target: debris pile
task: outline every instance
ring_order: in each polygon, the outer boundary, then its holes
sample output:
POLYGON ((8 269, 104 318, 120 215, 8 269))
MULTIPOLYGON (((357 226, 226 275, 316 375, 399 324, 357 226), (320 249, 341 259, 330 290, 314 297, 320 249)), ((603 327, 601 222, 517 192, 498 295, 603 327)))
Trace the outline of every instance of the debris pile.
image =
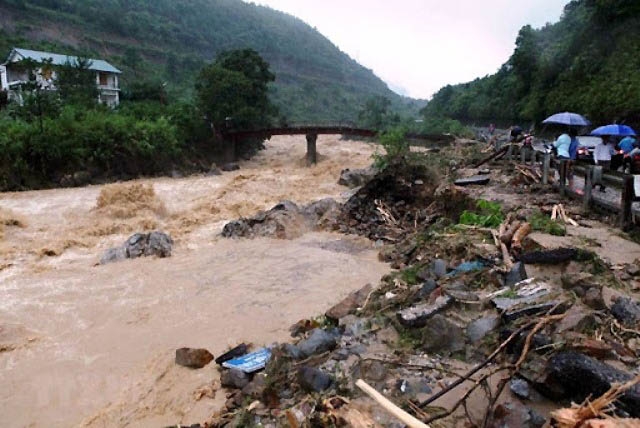
MULTIPOLYGON (((401 426, 425 426, 441 419, 444 426, 513 427, 540 427, 552 421, 558 426, 638 426, 640 415, 640 302, 636 285, 640 283, 640 261, 626 266, 613 266, 584 247, 544 248, 529 236, 533 229, 544 232, 549 215, 541 212, 556 211, 556 217, 572 225, 564 206, 513 209, 503 213, 496 203, 475 204, 470 195, 454 187, 440 186, 424 167, 394 166, 382 171, 355 193, 326 224, 326 210, 312 221, 348 233, 357 233, 384 244, 379 256, 396 270, 375 286, 368 284, 331 307, 320 317, 298 321, 291 329, 294 343, 274 344, 258 352, 263 360, 250 353, 247 347, 230 351, 237 367, 223 369, 222 384, 228 392, 225 408, 208 421, 209 426, 401 426), (257 361, 266 363, 253 365, 253 371, 236 368, 257 361), (542 410, 554 405, 552 412, 542 410)), ((262 227, 282 214, 273 210, 232 228, 231 236, 258 236, 262 227)), ((289 204, 277 210, 297 214, 306 209, 289 204)))

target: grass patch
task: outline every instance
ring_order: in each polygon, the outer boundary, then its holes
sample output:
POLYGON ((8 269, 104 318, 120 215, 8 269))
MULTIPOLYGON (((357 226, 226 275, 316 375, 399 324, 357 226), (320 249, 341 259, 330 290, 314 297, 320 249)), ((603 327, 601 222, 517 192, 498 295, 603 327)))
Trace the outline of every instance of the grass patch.
POLYGON ((499 226, 504 220, 504 216, 502 212, 502 208, 499 203, 482 200, 476 202, 476 212, 472 211, 466 210, 461 214, 459 222, 460 224, 494 228, 499 226))
POLYGON ((534 231, 539 231, 553 235, 558 236, 566 236, 566 227, 558 222, 552 220, 547 216, 538 210, 533 213, 529 219, 529 223, 530 223, 534 231))

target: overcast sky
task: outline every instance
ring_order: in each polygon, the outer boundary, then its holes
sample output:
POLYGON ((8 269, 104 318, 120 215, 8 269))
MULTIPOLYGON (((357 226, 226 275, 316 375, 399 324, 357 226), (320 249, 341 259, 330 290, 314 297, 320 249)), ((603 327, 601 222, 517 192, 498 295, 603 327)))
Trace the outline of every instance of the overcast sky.
POLYGON ((568 0, 254 0, 253 2, 295 15, 316 28, 342 50, 363 65, 372 70, 398 92, 406 91, 407 95, 417 98, 428 98, 444 85, 469 81, 495 72, 511 56, 518 30, 526 23, 538 28, 548 22, 557 22, 568 0))

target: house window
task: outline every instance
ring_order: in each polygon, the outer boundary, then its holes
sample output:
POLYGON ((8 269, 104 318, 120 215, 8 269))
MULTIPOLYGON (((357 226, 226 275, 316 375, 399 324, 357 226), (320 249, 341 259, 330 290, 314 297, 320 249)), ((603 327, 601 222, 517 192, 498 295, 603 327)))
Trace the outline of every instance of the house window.
POLYGON ((101 86, 108 86, 108 74, 104 73, 99 73, 99 81, 101 86))

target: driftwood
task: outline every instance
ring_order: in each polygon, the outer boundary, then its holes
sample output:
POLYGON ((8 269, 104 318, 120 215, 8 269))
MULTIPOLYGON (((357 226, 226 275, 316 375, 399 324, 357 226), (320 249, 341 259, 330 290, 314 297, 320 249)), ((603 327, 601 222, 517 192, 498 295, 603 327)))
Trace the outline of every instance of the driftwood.
POLYGON ((519 229, 522 224, 520 221, 516 220, 512 224, 508 226, 504 232, 500 234, 500 239, 505 245, 509 245, 511 242, 515 233, 519 229))
POLYGON ((531 225, 525 222, 520 226, 514 234, 511 245, 511 250, 521 250, 522 241, 527 235, 531 233, 532 229, 531 225))

